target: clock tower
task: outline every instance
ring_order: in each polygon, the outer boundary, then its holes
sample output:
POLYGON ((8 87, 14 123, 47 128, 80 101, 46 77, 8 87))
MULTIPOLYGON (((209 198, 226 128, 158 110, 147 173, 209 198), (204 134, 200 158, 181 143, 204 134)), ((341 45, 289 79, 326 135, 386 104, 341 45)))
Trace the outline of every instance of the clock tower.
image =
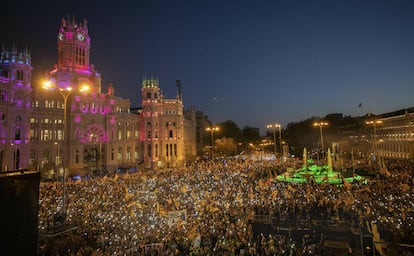
POLYGON ((59 30, 57 39, 58 41, 58 61, 57 65, 59 69, 67 69, 77 71, 75 70, 91 71, 90 62, 90 38, 88 32, 87 22, 85 19, 83 23, 77 24, 72 16, 71 20, 69 17, 67 20, 63 18, 59 30))
POLYGON ((91 40, 88 31, 87 21, 85 20, 81 23, 77 23, 74 17, 68 18, 67 19, 63 18, 57 34, 57 40, 58 56, 57 63, 53 69, 49 73, 49 79, 56 83, 56 87, 63 88, 70 87, 75 90, 81 86, 88 85, 92 93, 101 93, 101 77, 99 72, 94 69, 94 65, 90 64, 90 52, 91 40))

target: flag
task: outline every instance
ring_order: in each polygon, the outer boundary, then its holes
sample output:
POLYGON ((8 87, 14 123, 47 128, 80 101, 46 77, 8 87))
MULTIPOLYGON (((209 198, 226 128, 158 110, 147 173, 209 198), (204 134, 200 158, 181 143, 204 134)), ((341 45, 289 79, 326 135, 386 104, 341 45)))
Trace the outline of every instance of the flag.
POLYGON ((294 189, 289 183, 287 189, 290 191, 294 191, 292 192, 296 191, 295 187, 294 189))
POLYGON ((190 230, 188 232, 188 238, 192 240, 197 236, 198 232, 198 228, 199 227, 195 226, 190 230))

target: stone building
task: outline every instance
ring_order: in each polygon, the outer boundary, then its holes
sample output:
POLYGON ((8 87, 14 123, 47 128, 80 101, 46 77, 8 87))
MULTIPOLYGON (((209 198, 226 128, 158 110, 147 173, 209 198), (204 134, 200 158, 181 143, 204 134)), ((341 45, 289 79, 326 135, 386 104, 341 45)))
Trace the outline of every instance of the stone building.
POLYGON ((85 175, 98 174, 105 171, 112 172, 122 169, 138 168, 141 162, 148 167, 172 167, 179 166, 196 158, 195 119, 195 108, 184 111, 180 82, 177 81, 178 92, 176 99, 165 99, 156 79, 142 79, 142 110, 131 111, 130 100, 115 96, 115 86, 108 84, 106 92, 102 90, 101 75, 90 62, 91 39, 89 35, 87 22, 77 23, 74 18, 62 19, 57 36, 58 63, 47 74, 42 81, 31 84, 31 73, 32 69, 29 51, 18 52, 14 47, 11 51, 2 50, 0 64, 0 158, 1 170, 10 170, 22 168, 30 168, 38 170, 47 177, 54 177, 57 172, 60 176, 66 169, 68 175, 85 175))
POLYGON ((31 62, 31 56, 28 50, 19 51, 14 47, 9 51, 3 47, 0 56, 0 171, 22 168, 29 165, 29 161, 28 157, 29 153, 29 141, 30 119, 32 114, 31 103, 31 95, 32 91, 31 84, 31 73, 32 69, 31 62))

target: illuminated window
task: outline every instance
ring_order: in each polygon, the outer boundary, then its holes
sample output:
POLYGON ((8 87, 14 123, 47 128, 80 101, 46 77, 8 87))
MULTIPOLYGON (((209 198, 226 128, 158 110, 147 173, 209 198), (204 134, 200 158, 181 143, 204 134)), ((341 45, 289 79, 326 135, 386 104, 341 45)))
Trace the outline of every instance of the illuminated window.
POLYGON ((29 137, 31 141, 33 141, 35 137, 34 136, 35 133, 33 129, 30 129, 29 133, 29 137))
POLYGON ((127 151, 126 158, 127 160, 131 160, 131 151, 130 147, 127 147, 127 151))
POLYGON ((63 140, 63 131, 61 130, 57 130, 57 140, 63 140))
POLYGON ((120 130, 118 130, 118 136, 117 134, 118 140, 122 140, 122 131, 120 130))
POLYGON ((127 137, 126 139, 130 139, 131 135, 131 131, 127 130, 126 138, 127 137))
POLYGON ((118 150, 117 160, 120 161, 122 160, 122 147, 119 147, 118 150))

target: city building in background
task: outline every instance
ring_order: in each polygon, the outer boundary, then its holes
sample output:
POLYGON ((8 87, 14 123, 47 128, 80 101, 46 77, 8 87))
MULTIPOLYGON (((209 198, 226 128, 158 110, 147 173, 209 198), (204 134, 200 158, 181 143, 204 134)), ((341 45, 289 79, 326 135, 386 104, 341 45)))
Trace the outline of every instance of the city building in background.
POLYGON ((62 19, 57 36, 58 63, 47 74, 41 82, 37 80, 32 84, 31 74, 32 68, 29 50, 19 52, 14 48, 10 51, 2 49, 0 63, 0 166, 2 171, 26 168, 41 171, 43 177, 54 177, 62 174, 64 169, 68 170, 67 175, 89 175, 128 169, 137 168, 142 162, 147 166, 171 167, 181 165, 196 157, 195 111, 193 107, 184 113, 180 81, 176 81, 179 93, 175 99, 164 99, 156 79, 146 79, 142 80, 142 108, 131 109, 130 100, 115 96, 115 86, 110 84, 104 93, 102 89, 101 75, 90 62, 91 39, 89 35, 87 22, 77 23, 74 18, 62 19))
POLYGON ((176 81, 178 91, 176 97, 172 99, 165 98, 160 88, 158 79, 152 78, 142 80, 141 96, 142 94, 142 110, 141 135, 140 139, 142 143, 144 160, 146 167, 154 168, 155 167, 159 168, 183 166, 187 161, 194 160, 196 156, 196 135, 195 131, 196 127, 195 112, 194 108, 184 111, 183 101, 181 91, 181 80, 176 81))
POLYGON ((374 145, 376 145, 378 156, 387 159, 414 159, 414 132, 413 128, 414 122, 414 108, 409 108, 382 114, 376 117, 380 122, 376 126, 376 136, 372 135, 372 139, 377 141, 374 145))
POLYGON ((30 117, 32 116, 31 99, 32 92, 31 81, 31 73, 32 69, 31 62, 31 56, 28 50, 19 51, 14 47, 9 51, 3 47, 0 54, 0 170, 2 171, 23 168, 29 166, 29 143, 30 117))

